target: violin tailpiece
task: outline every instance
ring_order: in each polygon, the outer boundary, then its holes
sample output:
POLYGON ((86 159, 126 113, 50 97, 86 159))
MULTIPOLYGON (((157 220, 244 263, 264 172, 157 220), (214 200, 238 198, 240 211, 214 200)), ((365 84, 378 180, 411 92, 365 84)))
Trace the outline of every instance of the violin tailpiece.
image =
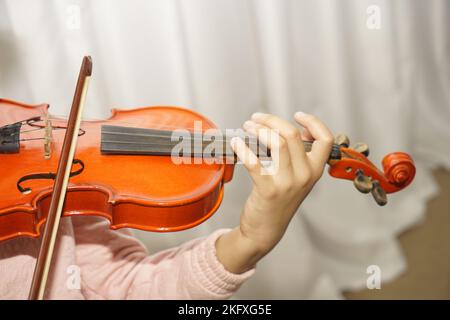
POLYGON ((6 154, 19 153, 20 147, 20 132, 22 125, 21 121, 16 123, 0 127, 0 153, 6 154))

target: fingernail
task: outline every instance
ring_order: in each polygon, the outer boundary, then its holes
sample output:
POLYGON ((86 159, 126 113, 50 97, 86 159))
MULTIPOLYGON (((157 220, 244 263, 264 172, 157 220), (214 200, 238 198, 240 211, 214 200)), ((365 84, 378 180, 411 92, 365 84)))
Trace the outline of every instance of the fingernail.
POLYGON ((253 121, 249 120, 248 120, 244 122, 243 127, 244 129, 248 129, 254 127, 255 125, 255 123, 253 121))
POLYGON ((300 118, 306 115, 306 113, 299 111, 295 113, 294 117, 299 118, 300 118))
POLYGON ((265 114, 263 113, 258 112, 254 113, 251 117, 251 119, 256 120, 261 119, 265 114))

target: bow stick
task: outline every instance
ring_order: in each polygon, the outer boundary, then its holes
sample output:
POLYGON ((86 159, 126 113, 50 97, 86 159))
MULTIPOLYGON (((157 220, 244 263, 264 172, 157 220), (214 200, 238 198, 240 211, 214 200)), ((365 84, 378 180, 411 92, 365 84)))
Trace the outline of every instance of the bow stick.
POLYGON ((33 278, 29 295, 29 300, 43 300, 47 281, 53 254, 58 229, 67 190, 68 183, 76 148, 82 113, 84 106, 88 85, 92 70, 92 59, 86 55, 83 59, 78 79, 62 148, 55 180, 48 214, 42 235, 42 239, 35 267, 33 278))

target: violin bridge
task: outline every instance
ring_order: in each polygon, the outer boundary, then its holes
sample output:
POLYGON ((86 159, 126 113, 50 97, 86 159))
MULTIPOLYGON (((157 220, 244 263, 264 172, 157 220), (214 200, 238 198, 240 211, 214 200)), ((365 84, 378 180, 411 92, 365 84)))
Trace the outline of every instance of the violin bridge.
POLYGON ((45 125, 44 144, 44 157, 45 159, 49 159, 51 158, 52 140, 52 125, 51 121, 47 118, 45 120, 45 125))

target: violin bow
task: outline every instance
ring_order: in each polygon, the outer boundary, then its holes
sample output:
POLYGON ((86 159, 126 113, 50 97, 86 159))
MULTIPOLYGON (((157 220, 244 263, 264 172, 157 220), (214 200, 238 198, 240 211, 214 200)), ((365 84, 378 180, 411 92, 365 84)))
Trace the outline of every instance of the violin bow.
POLYGON ((48 215, 42 234, 42 238, 36 263, 29 295, 29 300, 43 300, 47 281, 54 250, 58 230, 61 217, 71 170, 78 138, 78 134, 81 122, 81 118, 85 102, 89 80, 92 72, 92 61, 90 56, 85 56, 83 59, 78 79, 66 130, 52 193, 48 215))

